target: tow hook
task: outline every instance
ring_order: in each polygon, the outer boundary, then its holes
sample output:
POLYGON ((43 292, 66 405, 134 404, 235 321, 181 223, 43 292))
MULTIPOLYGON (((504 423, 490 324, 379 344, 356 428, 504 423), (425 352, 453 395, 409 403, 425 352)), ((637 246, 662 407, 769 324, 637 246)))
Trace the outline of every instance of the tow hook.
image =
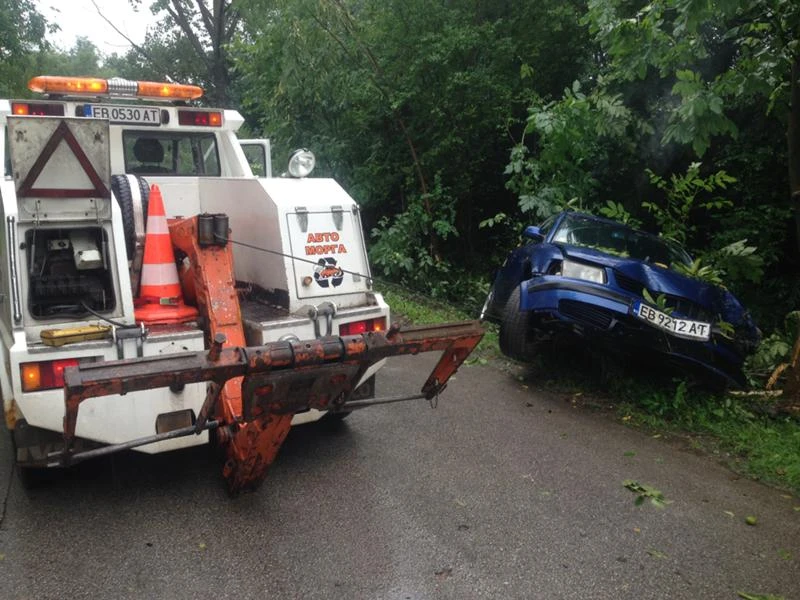
POLYGON ((309 308, 308 315, 309 319, 314 323, 314 334, 316 339, 321 338, 319 319, 323 316, 325 317, 326 329, 325 336, 332 336, 332 321, 337 311, 337 308, 335 304, 331 302, 324 302, 317 306, 313 306, 309 308))

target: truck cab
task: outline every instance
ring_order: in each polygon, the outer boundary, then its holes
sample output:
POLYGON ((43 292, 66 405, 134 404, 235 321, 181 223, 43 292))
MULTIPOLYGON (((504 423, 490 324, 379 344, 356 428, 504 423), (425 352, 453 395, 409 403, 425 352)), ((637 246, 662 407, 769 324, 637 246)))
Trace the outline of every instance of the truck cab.
MULTIPOLYGON (((202 350, 211 342, 202 316, 184 323, 154 324, 137 321, 135 310, 140 291, 150 191, 158 185, 168 221, 200 214, 222 225, 213 232, 232 246, 236 295, 247 345, 387 330, 390 308, 373 288, 358 204, 333 179, 312 177, 314 157, 306 149, 294 153, 281 176, 273 176, 269 140, 239 140, 236 135, 244 120, 236 110, 199 107, 192 104, 203 94, 199 87, 177 84, 44 76, 32 79, 28 87, 42 97, 28 100, 0 100, 0 151, 5 173, 0 185, 0 242, 4 250, 0 268, 0 381, 6 425, 12 431, 20 467, 40 467, 56 464, 48 458, 60 447, 64 413, 63 370, 71 365, 202 350)), ((101 402, 87 400, 78 420, 76 440, 90 447, 119 443, 194 423, 207 392, 201 383, 132 393, 101 402)), ((139 451, 154 453, 205 443, 208 433, 138 446, 139 451)), ((357 391, 364 398, 374 396, 374 376, 381 362, 361 377, 357 391)), ((292 424, 316 420, 324 414, 312 409, 295 414, 292 424)), ((175 258, 180 273, 189 268, 180 252, 175 258)))

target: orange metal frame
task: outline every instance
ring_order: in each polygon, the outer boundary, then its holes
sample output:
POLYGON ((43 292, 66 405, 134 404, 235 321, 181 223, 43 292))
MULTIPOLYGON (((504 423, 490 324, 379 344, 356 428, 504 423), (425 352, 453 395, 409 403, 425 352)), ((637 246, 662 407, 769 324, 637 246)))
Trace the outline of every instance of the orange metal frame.
MULTIPOLYGON (((209 382, 206 400, 194 427, 177 435, 199 433, 213 422, 219 443, 226 448, 227 458, 223 471, 231 494, 260 485, 289 430, 293 414, 303 409, 344 410, 361 376, 372 364, 392 356, 441 350, 442 355, 416 398, 434 398, 483 337, 483 329, 478 322, 469 322, 408 328, 346 336, 332 336, 297 342, 276 342, 257 347, 246 347, 241 312, 235 287, 231 246, 199 246, 197 217, 170 222, 173 244, 184 257, 181 276, 186 302, 195 302, 207 323, 209 351, 79 365, 65 370, 64 464, 71 462, 79 405, 87 398, 205 381, 209 382)), ((127 448, 160 440, 159 435, 119 445, 127 448)))

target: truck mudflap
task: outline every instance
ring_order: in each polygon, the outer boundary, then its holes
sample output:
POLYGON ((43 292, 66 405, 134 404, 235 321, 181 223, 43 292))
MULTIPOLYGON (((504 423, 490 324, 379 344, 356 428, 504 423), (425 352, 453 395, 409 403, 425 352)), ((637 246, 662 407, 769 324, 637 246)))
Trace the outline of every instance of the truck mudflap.
POLYGON ((331 336, 313 340, 276 342, 254 347, 224 347, 225 336, 218 333, 209 351, 176 354, 81 365, 65 369, 64 451, 57 458, 63 466, 90 458, 170 438, 196 434, 207 429, 217 429, 217 442, 226 448, 227 458, 223 472, 230 493, 234 495, 245 489, 254 489, 262 482, 289 430, 293 413, 309 408, 337 412, 354 410, 377 404, 425 398, 431 400, 444 390, 448 381, 483 337, 484 330, 477 320, 457 323, 403 328, 391 327, 387 333, 373 332, 348 336, 331 336), (79 408, 82 401, 89 398, 199 382, 209 382, 206 400, 193 425, 116 445, 80 452, 73 450, 79 408), (354 387, 370 366, 383 358, 441 350, 441 357, 416 396, 359 400, 353 398, 354 387), (220 403, 225 383, 235 378, 241 378, 242 414, 231 417, 220 403))

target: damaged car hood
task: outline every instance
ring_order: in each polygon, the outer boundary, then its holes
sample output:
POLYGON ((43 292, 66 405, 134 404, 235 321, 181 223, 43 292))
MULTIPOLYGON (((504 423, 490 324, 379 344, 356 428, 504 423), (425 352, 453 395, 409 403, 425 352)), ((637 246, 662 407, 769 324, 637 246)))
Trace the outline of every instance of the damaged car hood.
POLYGON ((634 289, 638 284, 652 295, 664 294, 668 296, 683 298, 701 306, 712 313, 733 324, 741 322, 745 315, 745 310, 735 297, 723 287, 686 276, 666 267, 652 264, 639 260, 615 256, 592 248, 571 246, 566 244, 556 244, 561 250, 564 257, 583 262, 592 263, 612 269, 616 280, 620 287, 628 288, 633 292, 641 294, 641 289, 634 289))

